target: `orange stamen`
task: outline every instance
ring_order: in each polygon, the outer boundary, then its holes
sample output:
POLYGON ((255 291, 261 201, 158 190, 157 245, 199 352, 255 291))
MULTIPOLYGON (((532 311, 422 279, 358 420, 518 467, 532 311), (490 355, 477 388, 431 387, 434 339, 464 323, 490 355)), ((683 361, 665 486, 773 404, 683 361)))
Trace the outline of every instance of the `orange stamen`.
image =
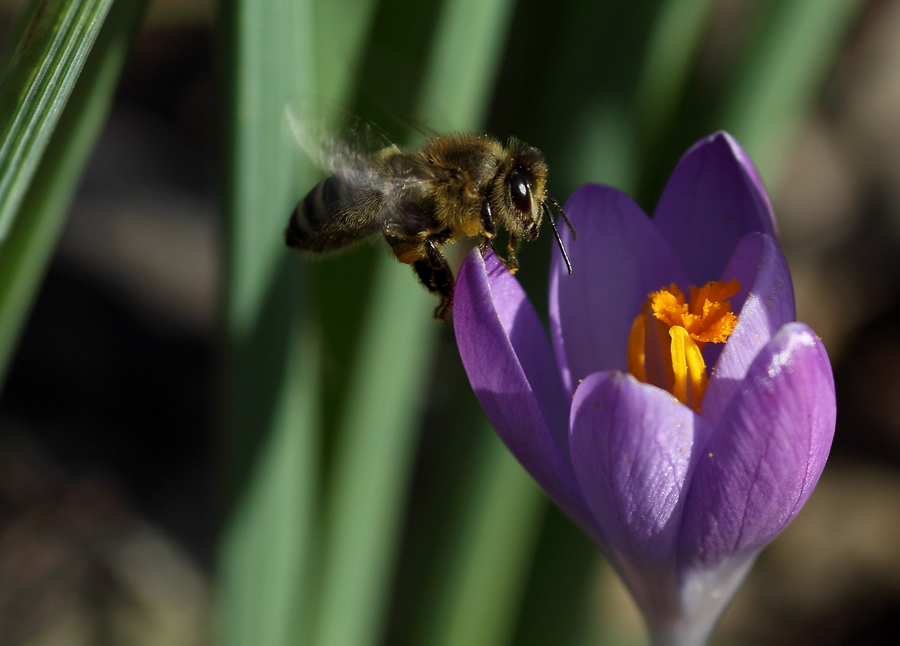
POLYGON ((733 279, 727 283, 711 282, 699 288, 691 286, 689 301, 675 284, 651 294, 633 324, 628 344, 628 369, 638 380, 655 385, 672 393, 682 402, 699 412, 708 379, 705 363, 701 353, 706 343, 724 343, 738 322, 728 299, 739 291, 740 283, 733 279))

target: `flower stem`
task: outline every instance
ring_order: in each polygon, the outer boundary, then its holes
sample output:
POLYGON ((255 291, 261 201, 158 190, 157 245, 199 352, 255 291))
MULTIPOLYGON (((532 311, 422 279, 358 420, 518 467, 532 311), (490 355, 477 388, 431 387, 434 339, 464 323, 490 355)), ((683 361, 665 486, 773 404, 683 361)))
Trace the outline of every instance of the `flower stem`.
POLYGON ((698 625, 699 622, 688 622, 681 618, 651 628, 651 639, 653 646, 704 646, 708 643, 716 623, 698 625))

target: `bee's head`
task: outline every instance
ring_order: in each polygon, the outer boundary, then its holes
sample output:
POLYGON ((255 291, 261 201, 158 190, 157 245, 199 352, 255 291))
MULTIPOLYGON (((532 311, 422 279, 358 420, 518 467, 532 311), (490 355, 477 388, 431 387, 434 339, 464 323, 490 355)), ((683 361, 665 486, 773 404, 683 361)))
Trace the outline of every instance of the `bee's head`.
POLYGON ((547 174, 547 166, 540 151, 515 139, 511 139, 498 178, 502 179, 494 185, 493 205, 495 216, 508 231, 522 239, 531 240, 537 238, 543 214, 542 205, 545 198, 545 190, 547 174))
POLYGON ((513 219, 516 225, 521 227, 520 236, 531 241, 538 237, 540 221, 542 216, 540 206, 542 200, 536 199, 534 195, 534 180, 523 167, 518 166, 513 168, 506 177, 504 189, 512 205, 513 219))
POLYGON ((553 203, 571 231, 574 241, 575 233, 564 213, 557 203, 546 195, 547 166, 540 151, 515 139, 511 139, 507 151, 507 156, 502 168, 502 186, 496 186, 492 201, 501 201, 500 205, 492 204, 495 216, 510 233, 526 240, 535 240, 538 236, 541 222, 546 214, 571 276, 572 269, 561 238, 550 213, 548 202, 553 203), (500 195, 495 194, 499 189, 500 195))

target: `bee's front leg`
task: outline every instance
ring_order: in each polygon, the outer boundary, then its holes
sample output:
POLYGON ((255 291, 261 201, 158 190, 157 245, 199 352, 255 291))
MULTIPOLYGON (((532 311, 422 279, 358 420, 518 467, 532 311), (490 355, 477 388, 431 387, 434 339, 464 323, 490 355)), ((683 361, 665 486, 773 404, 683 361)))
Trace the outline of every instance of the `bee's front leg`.
POLYGON ((493 220, 491 207, 489 201, 486 200, 482 202, 481 211, 481 217, 485 240, 492 240, 496 235, 496 227, 493 220))
POLYGON ((437 320, 444 321, 452 308, 452 301, 454 286, 454 278, 447 262, 434 240, 426 239, 423 244, 425 253, 425 257, 416 260, 413 265, 419 279, 429 290, 441 297, 441 302, 436 309, 434 315, 437 320))
POLYGON ((482 202, 481 213, 483 232, 483 237, 479 247, 483 256, 489 250, 493 249, 493 241, 496 235, 496 228, 492 216, 490 204, 487 200, 482 202))
POLYGON ((504 263, 509 271, 513 274, 518 270, 519 266, 517 255, 520 243, 520 238, 514 234, 510 234, 507 252, 507 258, 504 263))

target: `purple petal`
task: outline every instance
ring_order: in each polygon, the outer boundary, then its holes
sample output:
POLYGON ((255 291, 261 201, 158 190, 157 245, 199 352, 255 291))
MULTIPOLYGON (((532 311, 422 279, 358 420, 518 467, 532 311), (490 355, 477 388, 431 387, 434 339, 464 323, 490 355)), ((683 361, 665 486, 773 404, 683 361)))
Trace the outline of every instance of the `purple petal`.
POLYGON ((551 499, 593 536, 598 537, 568 462, 568 419, 569 401, 563 390, 550 344, 533 307, 516 280, 492 252, 485 260, 476 248, 468 256, 460 269, 454 295, 454 326, 460 354, 474 391, 497 433, 524 467, 549 495, 551 499))
POLYGON ((639 382, 632 376, 616 371, 606 371, 589 375, 578 387, 572 406, 570 441, 573 468, 589 507, 609 544, 631 563, 673 563, 686 486, 696 460, 694 447, 705 443, 710 430, 703 420, 665 391, 639 382))
POLYGON ((626 342, 633 322, 649 293, 675 282, 683 289, 687 288, 687 278, 680 261, 638 205, 628 196, 613 188, 599 185, 585 185, 575 191, 566 203, 565 210, 579 237, 574 243, 566 230, 562 233, 573 267, 573 277, 569 276, 558 249, 552 259, 550 286, 550 319, 555 351, 568 392, 573 393, 579 380, 594 372, 609 369, 627 370, 626 342))
POLYGON ((787 263, 777 242, 766 234, 755 233, 744 237, 738 245, 722 277, 723 283, 735 277, 741 282, 741 290, 730 300, 738 316, 738 324, 726 344, 707 344, 706 350, 719 350, 720 356, 704 351, 708 365, 715 365, 702 404, 702 415, 714 427, 734 393, 742 382, 751 364, 759 352, 782 326, 796 318, 794 297, 791 278, 787 263))
POLYGON ((799 323, 788 323, 776 334, 752 364, 737 394, 725 412, 699 462, 687 500, 679 545, 679 565, 685 571, 710 568, 742 554, 752 554, 774 539, 794 517, 805 502, 819 478, 831 446, 835 423, 835 401, 834 382, 828 357, 820 341, 808 327, 799 323))
POLYGON ((685 264, 691 283, 698 286, 719 278, 739 240, 750 232, 762 232, 777 237, 777 231, 771 207, 756 170, 743 148, 727 133, 719 132, 700 141, 683 156, 667 183, 654 215, 654 223, 685 264))

